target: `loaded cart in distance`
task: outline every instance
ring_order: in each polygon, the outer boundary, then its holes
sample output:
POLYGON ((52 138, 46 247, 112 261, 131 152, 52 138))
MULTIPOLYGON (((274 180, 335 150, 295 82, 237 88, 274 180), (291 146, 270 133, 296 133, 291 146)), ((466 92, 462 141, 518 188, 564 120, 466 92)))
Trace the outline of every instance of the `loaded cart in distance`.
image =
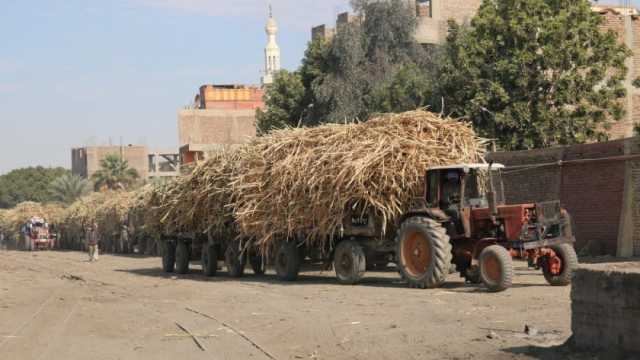
POLYGON ((24 249, 30 251, 42 249, 53 249, 55 245, 55 235, 50 232, 49 225, 43 218, 37 217, 32 217, 22 226, 22 231, 24 238, 24 249))
POLYGON ((412 210, 403 216, 396 237, 396 260, 399 271, 411 286, 423 288, 437 287, 443 283, 451 265, 470 283, 484 283, 490 291, 501 291, 511 286, 513 275, 512 257, 526 259, 531 267, 541 270, 550 285, 568 285, 577 263, 577 257, 573 247, 574 239, 569 214, 555 201, 533 204, 505 204, 501 172, 504 166, 499 164, 462 164, 458 165, 432 168, 426 172, 425 196, 412 210))

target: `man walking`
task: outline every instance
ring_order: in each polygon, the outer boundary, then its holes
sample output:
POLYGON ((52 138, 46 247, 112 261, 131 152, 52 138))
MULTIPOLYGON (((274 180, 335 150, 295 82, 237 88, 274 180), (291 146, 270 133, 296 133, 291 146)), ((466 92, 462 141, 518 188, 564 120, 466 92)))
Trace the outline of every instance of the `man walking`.
POLYGON ((98 227, 96 223, 94 223, 88 228, 87 235, 87 243, 89 250, 89 260, 90 262, 98 260, 99 253, 98 244, 98 227))

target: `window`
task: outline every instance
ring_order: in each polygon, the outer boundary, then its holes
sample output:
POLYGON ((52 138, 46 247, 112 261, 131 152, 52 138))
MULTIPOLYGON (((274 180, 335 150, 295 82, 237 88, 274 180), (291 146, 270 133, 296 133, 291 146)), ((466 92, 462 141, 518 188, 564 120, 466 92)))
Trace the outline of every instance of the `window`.
POLYGON ((427 173, 427 206, 431 208, 437 207, 438 197, 438 186, 439 180, 438 182, 439 172, 437 171, 431 171, 427 173))

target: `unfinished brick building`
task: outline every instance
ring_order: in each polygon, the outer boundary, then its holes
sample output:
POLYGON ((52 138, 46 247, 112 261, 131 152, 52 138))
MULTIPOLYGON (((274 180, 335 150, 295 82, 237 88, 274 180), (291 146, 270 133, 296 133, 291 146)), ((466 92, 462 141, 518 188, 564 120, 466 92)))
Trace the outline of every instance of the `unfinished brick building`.
MULTIPOLYGON (((603 31, 611 30, 618 34, 619 41, 627 45, 634 55, 626 61, 629 71, 625 84, 627 91, 627 96, 624 100, 626 114, 624 118, 614 124, 608 133, 611 140, 630 137, 634 135, 634 124, 640 124, 640 89, 633 87, 633 81, 640 77, 640 22, 638 10, 634 8, 603 5, 594 5, 591 10, 605 18, 602 27, 603 31)), ((454 20, 460 24, 469 25, 482 3, 482 0, 406 0, 410 7, 415 7, 417 20, 416 40, 423 45, 439 45, 445 43, 448 32, 447 20, 454 20)), ((335 29, 322 24, 312 28, 312 39, 320 38, 331 39, 343 24, 359 21, 359 18, 344 12, 338 16, 335 29)))
POLYGON ((72 149, 72 174, 85 178, 91 178, 96 171, 100 170, 100 162, 108 155, 116 155, 127 161, 130 167, 136 170, 141 178, 145 179, 157 177, 168 177, 177 176, 179 169, 178 156, 175 150, 167 150, 150 152, 146 146, 129 145, 127 146, 91 146, 72 149))
POLYGON ((208 152, 224 146, 231 146, 246 143, 252 137, 256 136, 256 110, 264 107, 263 95, 264 91, 256 86, 234 85, 203 85, 196 96, 193 108, 180 111, 178 115, 178 126, 181 163, 188 164, 205 158, 208 152))

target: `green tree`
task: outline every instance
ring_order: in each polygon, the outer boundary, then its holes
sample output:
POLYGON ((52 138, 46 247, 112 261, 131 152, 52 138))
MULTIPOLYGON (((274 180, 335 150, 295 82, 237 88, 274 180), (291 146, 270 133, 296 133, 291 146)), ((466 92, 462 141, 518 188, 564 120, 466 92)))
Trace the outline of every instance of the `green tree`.
POLYGON ((526 149, 578 143, 606 138, 605 131, 612 121, 623 117, 623 108, 619 99, 625 96, 623 81, 627 70, 624 63, 630 51, 618 43, 614 32, 603 32, 598 28, 603 19, 593 12, 588 0, 485 0, 468 30, 451 23, 441 67, 438 92, 444 100, 445 112, 470 119, 481 136, 497 139, 503 149, 526 149))
POLYGON ((139 175, 135 169, 129 167, 128 162, 115 154, 109 154, 100 161, 101 168, 93 174, 92 178, 94 182, 95 189, 100 190, 104 188, 114 190, 125 189, 133 185, 139 177, 139 175))
POLYGON ((49 191, 53 200, 64 203, 69 204, 91 192, 91 184, 88 180, 84 179, 79 176, 70 174, 66 174, 56 179, 51 183, 49 191))
POLYGON ((297 72, 289 72, 284 69, 275 74, 274 81, 268 88, 266 99, 267 110, 265 111, 258 109, 256 114, 257 118, 256 122, 258 134, 264 134, 274 129, 289 127, 294 127, 302 123, 302 118, 304 110, 304 100, 305 91, 300 74, 297 72))
POLYGON ((17 169, 12 171, 4 175, 0 176, 0 208, 11 208, 19 203, 27 201, 42 202, 48 202, 53 200, 48 190, 51 182, 55 179, 66 174, 70 174, 69 170, 60 167, 52 168, 47 168, 39 166, 17 169))
POLYGON ((349 122, 367 119, 370 113, 384 111, 403 111, 425 106, 432 95, 432 59, 415 40, 415 9, 402 0, 393 0, 382 2, 371 0, 358 0, 353 5, 362 21, 340 26, 336 35, 332 40, 316 39, 309 43, 300 69, 295 73, 288 73, 267 89, 267 110, 258 114, 258 128, 265 132, 273 128, 301 125, 312 126, 325 122, 349 122))
POLYGON ((362 21, 342 26, 334 38, 329 48, 327 59, 327 70, 315 90, 319 107, 329 109, 326 115, 326 120, 336 122, 366 120, 372 112, 385 111, 392 103, 397 111, 409 110, 417 108, 432 91, 424 85, 430 84, 431 58, 415 39, 416 24, 415 9, 402 0, 379 1, 369 0, 353 1, 353 6, 362 21), (409 78, 415 84, 420 82, 421 86, 396 86, 399 82, 409 78), (399 93, 402 91, 420 91, 420 93, 399 93), (392 98, 389 88, 396 90, 392 98))

